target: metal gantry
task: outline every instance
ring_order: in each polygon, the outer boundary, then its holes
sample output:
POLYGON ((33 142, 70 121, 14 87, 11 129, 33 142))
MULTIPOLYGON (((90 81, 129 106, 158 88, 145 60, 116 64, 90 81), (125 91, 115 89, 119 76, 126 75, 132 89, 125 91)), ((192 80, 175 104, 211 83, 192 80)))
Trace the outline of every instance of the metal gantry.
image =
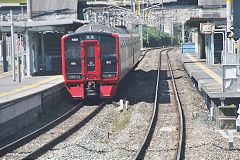
MULTIPOLYGON (((111 5, 103 7, 89 7, 84 9, 84 19, 92 23, 96 23, 103 24, 111 26, 124 26, 129 29, 133 29, 133 26, 139 26, 140 30, 143 27, 139 25, 146 25, 153 26, 174 36, 174 26, 178 23, 182 25, 185 21, 193 15, 194 11, 188 12, 186 17, 181 16, 177 13, 178 9, 169 8, 163 6, 163 2, 156 5, 150 6, 148 1, 132 0, 130 1, 131 7, 130 9, 119 6, 115 6, 111 5), (140 7, 144 4, 146 8, 140 7)), ((12 26, 15 30, 15 34, 21 34, 24 36, 24 40, 26 45, 25 58, 24 66, 21 67, 27 69, 24 71, 22 71, 22 75, 30 76, 34 72, 32 59, 30 54, 31 50, 29 48, 32 42, 31 39, 34 35, 30 30, 18 30, 22 28, 14 26, 14 22, 12 26)), ((44 65, 46 63, 43 58, 40 63, 44 65)), ((18 17, 16 20, 16 15, 14 15, 15 22, 17 25, 18 17)), ((11 60, 15 59, 15 54, 12 54, 11 60)), ((16 80, 15 74, 13 74, 13 80, 16 80)), ((11 44, 14 46, 11 48, 16 48, 14 44, 11 44)), ((15 66, 15 61, 11 64, 15 66)), ((44 59, 43 51, 41 54, 44 59)), ((4 17, 9 19, 10 16, 4 17)), ((44 46, 40 47, 44 50, 44 46)), ((40 41, 43 41, 42 37, 40 41)), ((31 19, 31 17, 28 18, 31 19)))
POLYGON ((95 8, 93 7, 85 8, 84 13, 85 20, 91 21, 89 22, 91 23, 95 23, 108 25, 113 26, 121 26, 126 25, 131 23, 128 22, 132 22, 132 21, 137 18, 136 14, 130 10, 122 7, 116 6, 111 6, 107 7, 99 7, 95 8))

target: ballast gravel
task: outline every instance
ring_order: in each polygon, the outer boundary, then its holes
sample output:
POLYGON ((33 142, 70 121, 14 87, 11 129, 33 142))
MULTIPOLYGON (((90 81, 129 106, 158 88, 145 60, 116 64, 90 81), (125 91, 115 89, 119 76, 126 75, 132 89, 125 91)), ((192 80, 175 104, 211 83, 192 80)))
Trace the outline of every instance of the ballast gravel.
POLYGON ((91 159, 132 159, 135 155, 143 139, 151 117, 153 106, 158 63, 159 50, 154 50, 147 54, 134 71, 130 72, 127 77, 123 80, 119 86, 117 96, 113 99, 116 103, 121 99, 125 99, 129 101, 130 105, 128 111, 131 115, 129 120, 126 124, 125 128, 118 130, 113 130, 114 120, 118 119, 127 111, 119 112, 111 103, 104 107, 102 111, 87 124, 65 141, 57 145, 50 151, 38 159, 41 159, 91 159))
MULTIPOLYGON (((129 100, 129 107, 130 119, 125 121, 124 127, 118 130, 113 130, 115 121, 121 119, 125 112, 119 112, 114 105, 110 103, 104 107, 100 113, 84 126, 64 141, 60 143, 37 159, 59 159, 63 160, 74 159, 107 159, 132 159, 141 143, 146 131, 151 117, 154 99, 155 85, 157 73, 159 49, 148 52, 135 70, 129 73, 127 77, 123 80, 119 86, 117 96, 112 100, 118 103, 120 99, 129 100)), ((219 130, 215 122, 211 121, 209 117, 209 111, 206 106, 202 97, 197 90, 179 61, 181 55, 180 50, 176 50, 169 53, 176 79, 177 86, 184 111, 186 127, 186 134, 185 155, 184 159, 189 160, 212 160, 221 159, 238 160, 240 156, 240 137, 234 137, 233 150, 229 150, 228 139, 223 137, 227 135, 227 130, 219 130)), ((152 158, 150 154, 149 159, 156 159, 153 152, 152 158)), ((82 114, 88 113, 88 109, 84 109, 82 114)), ((168 146, 173 144, 163 144, 168 146)), ((163 153, 167 156, 167 151, 163 153)), ((234 133, 234 135, 238 136, 239 134, 234 133)), ((74 117, 80 120, 80 117, 74 117)))
MULTIPOLYGON (((129 122, 125 129, 117 131, 112 131, 113 122, 120 114, 113 105, 110 104, 105 107, 102 112, 85 126, 65 141, 59 144, 46 154, 38 159, 124 159, 132 159, 141 143, 151 117, 154 99, 155 79, 157 75, 158 59, 159 50, 155 50, 150 52, 149 52, 135 70, 129 73, 125 80, 119 86, 117 95, 114 101, 118 102, 121 99, 125 99, 129 100, 131 117, 129 122)), ((234 138, 234 150, 228 150, 228 139, 224 138, 220 133, 216 123, 210 120, 209 115, 209 111, 206 106, 202 97, 187 74, 179 61, 181 55, 180 50, 176 50, 169 53, 173 68, 177 86, 184 111, 186 127, 185 159, 190 160, 207 159, 205 160, 226 159, 237 160, 240 156, 239 138, 234 138)), ((153 151, 153 155, 148 157, 150 159, 159 159, 153 151)), ((171 144, 158 144, 165 146, 168 150, 171 144)), ((167 157, 167 149, 164 155, 167 157)), ((220 131, 226 133, 228 131, 220 131)))
POLYGON ((174 72, 175 77, 179 77, 175 79, 178 89, 183 107, 185 117, 186 131, 185 157, 186 160, 193 160, 197 159, 204 160, 238 160, 240 156, 240 133, 234 133, 234 146, 233 151, 229 149, 228 137, 223 137, 228 135, 228 130, 220 130, 215 122, 210 120, 210 114, 208 109, 204 102, 204 100, 185 71, 180 61, 181 57, 181 50, 175 50, 175 52, 170 52, 170 57, 172 64, 174 72))

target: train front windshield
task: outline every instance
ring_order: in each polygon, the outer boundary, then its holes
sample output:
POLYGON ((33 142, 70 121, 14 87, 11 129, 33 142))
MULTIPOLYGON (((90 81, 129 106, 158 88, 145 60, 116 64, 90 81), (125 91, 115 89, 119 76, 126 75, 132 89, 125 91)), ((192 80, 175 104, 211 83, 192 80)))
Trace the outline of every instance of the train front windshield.
MULTIPOLYGON (((84 58, 81 52, 81 43, 85 41, 99 41, 100 43, 100 59, 101 73, 98 74, 100 74, 102 79, 111 79, 116 78, 117 72, 117 61, 116 38, 111 35, 89 35, 82 34, 78 35, 70 36, 64 40, 65 56, 65 63, 66 75, 68 80, 79 80, 83 78, 82 74, 83 72, 84 67, 82 63, 83 58, 84 58)), ((87 55, 88 58, 91 55, 87 55)))
POLYGON ((82 65, 81 61, 82 59, 81 54, 81 50, 80 39, 75 37, 71 37, 66 39, 65 40, 64 44, 65 48, 65 63, 66 75, 67 79, 72 80, 77 80, 82 79, 82 65))
POLYGON ((102 73, 101 74, 103 79, 109 79, 116 78, 117 72, 117 57, 116 52, 117 54, 116 47, 116 38, 112 36, 101 36, 100 39, 100 47, 101 65, 101 69, 102 73))

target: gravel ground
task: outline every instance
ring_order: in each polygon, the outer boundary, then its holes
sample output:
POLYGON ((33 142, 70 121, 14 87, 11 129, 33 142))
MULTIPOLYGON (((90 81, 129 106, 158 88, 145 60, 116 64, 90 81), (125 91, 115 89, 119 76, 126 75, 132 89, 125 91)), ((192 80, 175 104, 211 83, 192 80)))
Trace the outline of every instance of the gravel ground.
POLYGON ((120 113, 112 104, 105 106, 103 110, 86 125, 65 141, 59 144, 46 154, 38 159, 132 159, 135 155, 137 150, 141 143, 147 129, 151 117, 153 106, 158 63, 158 57, 159 51, 155 51, 148 53, 135 70, 130 73, 119 85, 118 92, 114 101, 118 102, 121 99, 125 99, 129 100, 130 106, 129 110, 120 113), (125 127, 115 127, 116 120, 119 121, 125 122, 125 127))
MULTIPOLYGON (((114 99, 115 103, 124 98, 129 99, 130 107, 128 111, 120 112, 110 103, 103 108, 103 110, 86 125, 63 142, 59 144, 38 159, 132 159, 141 143, 151 117, 154 99, 155 86, 157 74, 158 58, 159 50, 154 50, 147 54, 135 70, 128 74, 128 76, 123 80, 119 86, 117 95, 114 99)), ((181 101, 183 106, 186 124, 186 142, 185 159, 211 159, 239 159, 240 155, 240 146, 239 138, 234 138, 234 150, 228 150, 228 140, 222 136, 228 131, 219 131, 215 123, 209 120, 209 112, 203 101, 203 99, 192 83, 188 76, 179 62, 180 51, 179 50, 175 52, 170 52, 170 56, 181 101)), ((75 119, 81 119, 82 115, 89 112, 93 105, 90 105, 78 114, 74 115, 75 119)), ((149 155, 149 159, 157 159, 156 154, 157 150, 151 155, 149 155)), ((167 149, 175 147, 162 147, 163 154, 167 155, 167 149)), ((174 145, 170 140, 166 145, 158 144, 161 146, 169 146, 174 145)), ((158 158, 159 159, 172 159, 172 158, 165 156, 158 158)), ((26 150, 22 150, 22 152, 29 152, 28 147, 26 150)), ((17 158, 8 157, 4 159, 15 159, 17 158)), ((170 119, 167 112, 165 112, 166 117, 170 119)), ((172 126, 170 124, 166 126, 172 126)))
POLYGON ((80 108, 78 111, 65 121, 61 123, 52 129, 33 140, 28 143, 25 145, 15 150, 11 153, 5 155, 2 159, 7 159, 5 160, 12 159, 21 159, 26 156, 30 153, 34 151, 49 141, 60 135, 69 128, 71 127, 78 122, 80 118, 86 116, 88 113, 96 108, 96 106, 92 105, 94 106, 89 106, 80 108))
MULTIPOLYGON (((189 160, 202 159, 210 159, 208 160, 222 159, 220 160, 226 159, 237 160, 240 156, 240 143, 239 138, 235 137, 234 140, 234 150, 228 150, 229 146, 228 143, 228 139, 223 137, 223 135, 219 132, 226 133, 228 132, 225 130, 220 131, 215 122, 210 121, 209 115, 209 111, 206 106, 202 97, 197 90, 182 66, 179 61, 181 54, 179 49, 175 52, 171 52, 170 57, 172 64, 176 81, 177 86, 180 96, 183 107, 185 117, 186 129, 186 140, 185 159, 189 160)), ((233 134, 239 137, 239 134, 233 134)))

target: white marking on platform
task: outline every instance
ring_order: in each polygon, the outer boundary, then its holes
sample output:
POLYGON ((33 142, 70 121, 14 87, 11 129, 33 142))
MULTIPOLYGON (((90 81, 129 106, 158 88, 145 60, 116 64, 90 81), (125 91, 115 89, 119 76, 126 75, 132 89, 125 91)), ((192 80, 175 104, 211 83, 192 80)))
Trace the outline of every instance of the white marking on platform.
POLYGON ((222 84, 222 77, 219 76, 219 75, 212 71, 210 69, 199 62, 195 62, 197 61, 196 58, 192 57, 191 54, 184 54, 191 59, 193 61, 194 61, 197 66, 198 66, 210 76, 214 79, 220 84, 222 84))
POLYGON ((27 90, 31 88, 37 87, 38 86, 49 82, 61 77, 61 75, 57 75, 57 76, 52 77, 48 79, 44 80, 34 84, 23 87, 24 88, 17 89, 13 91, 8 92, 1 94, 0 93, 0 97, 6 96, 9 95, 23 91, 27 90))
POLYGON ((5 73, 0 74, 0 78, 3 78, 11 75, 11 73, 9 72, 5 73))

